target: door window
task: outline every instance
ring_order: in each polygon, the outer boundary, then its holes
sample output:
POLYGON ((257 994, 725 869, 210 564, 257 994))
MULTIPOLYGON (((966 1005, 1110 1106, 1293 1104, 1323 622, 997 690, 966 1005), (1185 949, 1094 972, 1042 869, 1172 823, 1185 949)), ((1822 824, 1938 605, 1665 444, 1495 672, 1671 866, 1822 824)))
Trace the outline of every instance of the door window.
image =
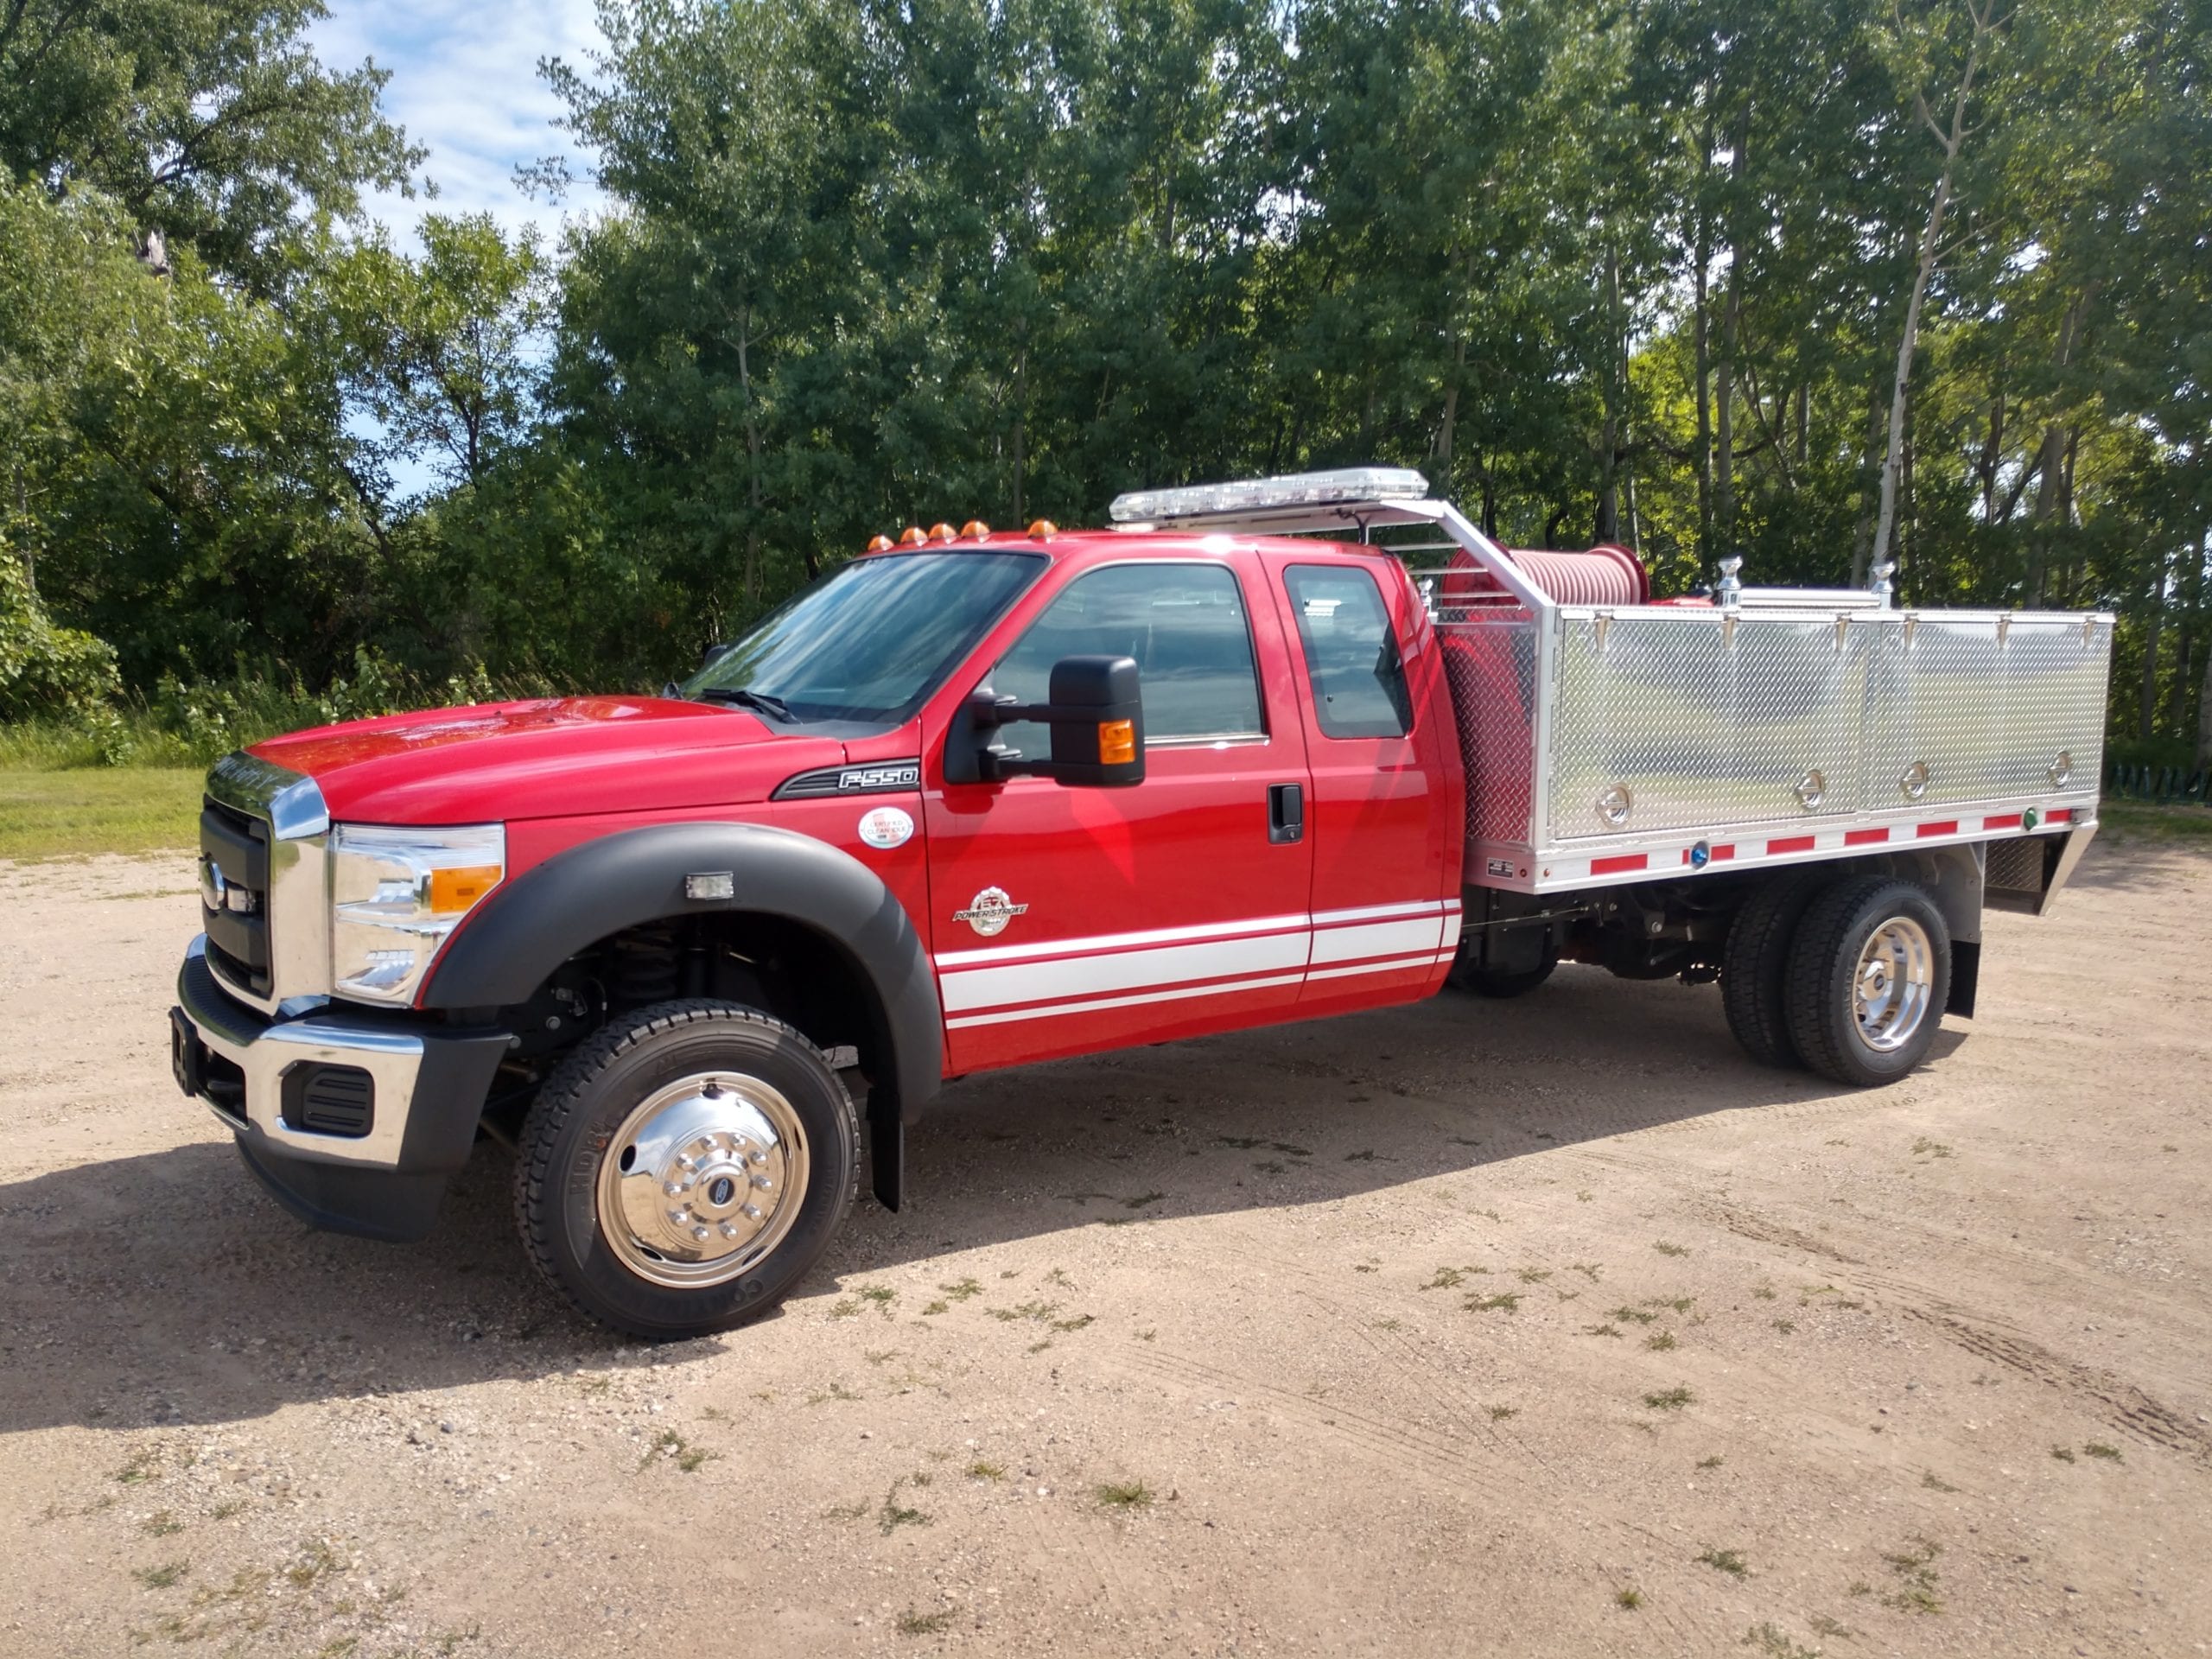
MULTIPOLYGON (((995 692, 1026 703, 1046 702, 1051 668, 1065 656, 1100 654, 1132 657, 1140 671, 1147 747, 1166 743, 1260 738, 1266 734, 1248 616, 1236 576, 1223 565, 1146 562, 1099 568, 1077 577, 1041 613, 995 669, 991 683, 995 692)), ((1007 746, 1028 753, 1046 753, 1050 741, 1041 727, 1021 721, 1003 728, 1007 746)))
POLYGON ((1357 567, 1291 565, 1283 575, 1302 647, 1321 734, 1337 739, 1403 737, 1411 730, 1411 710, 1402 657, 1382 596, 1372 574, 1357 567))

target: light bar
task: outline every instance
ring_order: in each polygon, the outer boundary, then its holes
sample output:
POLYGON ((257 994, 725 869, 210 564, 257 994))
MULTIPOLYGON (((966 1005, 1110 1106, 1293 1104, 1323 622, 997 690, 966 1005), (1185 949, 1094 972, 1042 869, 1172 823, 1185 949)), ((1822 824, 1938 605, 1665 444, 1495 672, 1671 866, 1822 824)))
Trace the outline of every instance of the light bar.
POLYGON ((1278 508, 1425 498, 1428 493, 1428 482, 1420 471, 1408 468, 1360 467, 1184 487, 1124 493, 1111 502, 1110 517, 1117 524, 1166 521, 1208 515, 1263 511, 1278 508))

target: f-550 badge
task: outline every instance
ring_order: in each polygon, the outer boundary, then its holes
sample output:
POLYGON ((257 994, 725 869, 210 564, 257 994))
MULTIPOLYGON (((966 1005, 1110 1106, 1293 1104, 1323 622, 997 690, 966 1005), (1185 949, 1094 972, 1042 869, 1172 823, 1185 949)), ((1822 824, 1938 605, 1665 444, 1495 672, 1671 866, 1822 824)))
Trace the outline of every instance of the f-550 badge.
POLYGON ((977 893, 969 906, 955 912, 953 919, 966 921, 979 936, 988 938, 1002 932, 1012 919, 1026 912, 1029 906, 1013 902, 1005 890, 991 886, 977 893))

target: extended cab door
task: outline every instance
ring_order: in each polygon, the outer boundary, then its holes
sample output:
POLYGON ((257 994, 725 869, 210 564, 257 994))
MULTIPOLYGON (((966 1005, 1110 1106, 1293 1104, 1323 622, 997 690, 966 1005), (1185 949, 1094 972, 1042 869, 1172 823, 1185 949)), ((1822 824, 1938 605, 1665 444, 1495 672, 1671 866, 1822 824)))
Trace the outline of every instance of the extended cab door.
POLYGON ((1442 694, 1433 634, 1404 572, 1389 557, 1317 549, 1263 555, 1292 637, 1313 787, 1306 826, 1313 853, 1313 945, 1300 1013, 1316 1014, 1412 1000, 1433 989, 1448 969, 1461 925, 1458 874, 1463 810, 1460 785, 1444 746, 1456 741, 1448 697, 1442 694))
MULTIPOLYGON (((1265 1022, 1295 1014, 1306 960, 1311 849, 1297 822, 1307 781, 1304 740, 1284 638, 1256 556, 1235 550, 1205 556, 1077 555, 1052 574, 1000 632, 988 677, 999 695, 1043 702, 1051 665, 1071 654, 1129 655, 1140 666, 1147 742, 1145 781, 1129 788, 1080 788, 1030 777, 986 785, 945 782, 944 723, 925 734, 924 800, 931 899, 930 927, 947 1027, 948 1070, 956 1073, 1265 1022)), ((1039 727, 1002 727, 1004 743, 1033 755, 1050 748, 1039 727)), ((969 671, 957 690, 963 696, 985 677, 969 671)))

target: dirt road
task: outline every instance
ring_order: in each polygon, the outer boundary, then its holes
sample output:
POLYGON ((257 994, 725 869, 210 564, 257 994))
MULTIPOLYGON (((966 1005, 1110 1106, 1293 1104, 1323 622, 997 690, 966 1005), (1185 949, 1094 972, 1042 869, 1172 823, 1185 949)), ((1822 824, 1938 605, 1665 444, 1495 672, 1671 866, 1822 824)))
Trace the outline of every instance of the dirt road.
POLYGON ((183 858, 10 871, 0 1030, 0 1655, 585 1656, 922 1654, 2190 1655, 2212 1650, 2212 859, 2105 846, 2052 919, 1993 917, 1978 1021, 1952 1023, 1926 1072, 1878 1094, 1755 1069, 1727 1041, 1716 993, 1568 969, 1520 1005, 1461 1001, 1052 1066, 955 1085, 912 1141, 912 1205, 897 1217, 863 1203, 826 1264, 779 1316, 726 1338, 645 1350, 584 1327, 533 1281, 508 1230, 506 1158, 484 1147, 428 1243, 397 1249, 307 1232, 251 1186, 217 1123, 168 1082, 162 1008, 194 912, 183 858))

